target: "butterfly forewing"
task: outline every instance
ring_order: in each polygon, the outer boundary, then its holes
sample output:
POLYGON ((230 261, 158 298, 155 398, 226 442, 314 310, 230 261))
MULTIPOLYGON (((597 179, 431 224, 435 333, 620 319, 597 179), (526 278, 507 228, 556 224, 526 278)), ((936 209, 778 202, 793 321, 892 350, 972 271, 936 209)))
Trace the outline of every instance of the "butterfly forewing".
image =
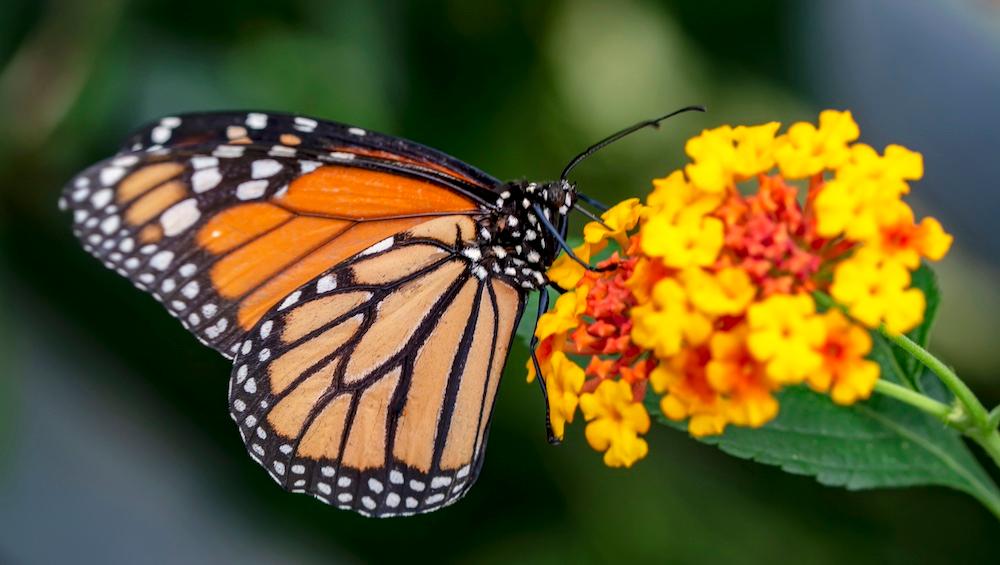
MULTIPOLYGON (((317 274, 369 246, 438 214, 481 212, 481 200, 470 195, 478 187, 464 184, 464 191, 455 189, 456 175, 472 174, 474 170, 446 173, 400 161, 417 161, 408 154, 391 159, 316 149, 339 141, 328 135, 320 139, 301 129, 302 120, 291 116, 268 117, 263 114, 227 114, 165 119, 134 138, 162 142, 156 147, 135 140, 131 145, 141 149, 98 163, 71 181, 62 200, 74 214, 75 232, 89 252, 162 302, 197 337, 230 358, 242 336, 268 309, 317 274), (398 168, 412 167, 410 175, 398 168)), ((326 133, 385 142, 379 134, 346 133, 353 128, 307 120, 326 133)), ((453 161, 435 154, 427 162, 447 171, 453 161)))
POLYGON ((468 217, 454 216, 424 222, 318 276, 267 313, 240 346, 231 381, 230 406, 250 453, 286 490, 307 492, 326 502, 375 516, 426 512, 454 502, 468 490, 480 469, 495 393, 523 302, 521 293, 502 281, 473 276, 473 264, 460 252, 475 240, 475 224, 468 217))

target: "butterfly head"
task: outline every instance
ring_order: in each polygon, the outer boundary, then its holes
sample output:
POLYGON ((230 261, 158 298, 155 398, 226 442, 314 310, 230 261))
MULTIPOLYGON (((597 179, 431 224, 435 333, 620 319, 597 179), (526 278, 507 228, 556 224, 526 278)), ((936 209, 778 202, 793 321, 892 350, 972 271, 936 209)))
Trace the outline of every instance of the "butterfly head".
POLYGON ((515 181, 504 184, 500 189, 498 198, 489 215, 484 218, 481 234, 483 253, 494 273, 513 279, 518 286, 528 289, 538 289, 547 284, 545 273, 560 251, 553 229, 561 236, 565 234, 568 223, 568 215, 576 200, 576 191, 574 183, 564 180, 541 183, 537 182, 515 181))

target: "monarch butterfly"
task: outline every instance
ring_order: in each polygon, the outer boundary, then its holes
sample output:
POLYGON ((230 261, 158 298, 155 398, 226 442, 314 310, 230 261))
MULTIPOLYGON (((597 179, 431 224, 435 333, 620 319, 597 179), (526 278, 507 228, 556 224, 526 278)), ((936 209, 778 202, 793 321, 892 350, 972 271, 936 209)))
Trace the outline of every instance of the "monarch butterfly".
MULTIPOLYGON (((233 361, 229 390, 229 409, 249 453, 285 490, 308 493, 326 503, 378 518, 428 512, 455 502, 468 491, 480 471, 498 382, 529 292, 546 288, 546 270, 562 249, 576 259, 565 241, 570 210, 582 210, 577 199, 600 204, 579 194, 566 174, 585 157, 624 136, 695 106, 621 130, 579 154, 553 182, 502 182, 456 159, 416 143, 341 124, 296 115, 258 112, 205 113, 166 117, 134 133, 115 156, 91 166, 66 184, 59 206, 72 212, 75 234, 87 251, 162 303, 197 338, 233 361)), ((539 314, 547 308, 547 292, 540 293, 539 314)))

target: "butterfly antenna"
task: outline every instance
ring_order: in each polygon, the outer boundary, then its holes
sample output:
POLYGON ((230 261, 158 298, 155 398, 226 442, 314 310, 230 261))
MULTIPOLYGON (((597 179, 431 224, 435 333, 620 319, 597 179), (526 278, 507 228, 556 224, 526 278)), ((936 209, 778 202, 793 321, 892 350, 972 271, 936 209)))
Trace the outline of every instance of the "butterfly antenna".
POLYGON ((605 268, 599 267, 595 267, 591 265, 577 256, 566 242, 559 232, 552 224, 548 218, 544 215, 544 211, 538 203, 533 205, 534 211, 538 219, 551 234, 565 253, 574 261, 589 271, 603 271, 608 270, 612 267, 605 268))
POLYGON ((640 122, 613 134, 589 147, 570 161, 563 170, 560 176, 560 180, 565 180, 572 169, 576 167, 579 163, 598 151, 607 146, 635 132, 648 127, 658 128, 660 123, 669 118, 679 114, 691 111, 705 112, 706 108, 701 105, 693 105, 679 109, 660 117, 640 122))
POLYGON ((609 208, 609 206, 585 194, 577 192, 577 198, 587 203, 587 204, 601 212, 606 212, 609 208))
POLYGON ((613 231, 613 229, 605 223, 602 219, 591 212, 581 207, 574 207, 573 210, 580 213, 588 218, 592 221, 597 223, 609 231, 613 231))

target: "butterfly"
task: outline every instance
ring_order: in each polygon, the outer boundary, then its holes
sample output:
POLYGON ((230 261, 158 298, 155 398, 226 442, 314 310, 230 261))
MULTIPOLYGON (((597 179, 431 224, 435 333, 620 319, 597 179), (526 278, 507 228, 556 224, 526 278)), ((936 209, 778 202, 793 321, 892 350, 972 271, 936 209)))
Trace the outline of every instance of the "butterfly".
POLYGON ((547 309, 546 271, 562 249, 579 262, 565 241, 569 214, 583 200, 602 210, 601 204, 578 193, 566 175, 579 162, 602 147, 643 127, 651 126, 690 107, 615 133, 574 158, 555 182, 500 181, 463 162, 417 143, 351 126, 297 115, 259 112, 199 113, 162 118, 131 135, 117 154, 86 169, 67 184, 58 204, 72 213, 73 230, 85 250, 156 299, 198 339, 234 362, 229 383, 229 409, 250 456, 286 491, 308 493, 326 503, 368 516, 385 517, 429 512, 455 502, 469 490, 481 470, 497 387, 529 292, 540 290, 539 315, 547 309))

